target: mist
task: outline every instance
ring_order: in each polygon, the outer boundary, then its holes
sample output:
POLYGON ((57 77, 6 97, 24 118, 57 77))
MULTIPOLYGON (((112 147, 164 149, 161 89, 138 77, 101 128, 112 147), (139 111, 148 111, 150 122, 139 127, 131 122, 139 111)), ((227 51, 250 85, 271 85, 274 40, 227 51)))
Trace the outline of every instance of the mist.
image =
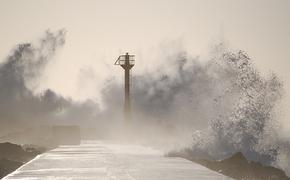
MULTIPOLYGON (((281 133, 285 122, 281 117, 281 106, 285 92, 282 80, 273 72, 266 75, 259 72, 254 62, 246 52, 229 48, 224 42, 213 46, 207 60, 203 60, 198 57, 193 57, 185 51, 171 52, 165 58, 165 64, 155 67, 153 72, 138 74, 134 76, 132 81, 133 117, 134 121, 133 136, 143 143, 153 144, 165 151, 169 151, 175 149, 190 148, 196 157, 219 160, 229 157, 235 153, 242 152, 250 160, 260 162, 265 165, 271 165, 284 169, 289 175, 289 138, 281 133)), ((103 95, 103 101, 112 114, 110 106, 117 108, 122 106, 122 83, 111 80, 110 85, 106 86, 103 95)), ((122 117, 122 111, 112 113, 121 113, 117 117, 122 117)))
MULTIPOLYGON (((165 151, 176 149, 189 148, 198 155, 211 159, 222 159, 237 152, 242 152, 250 159, 279 167, 285 170, 289 170, 290 155, 289 148, 289 137, 281 136, 279 130, 283 125, 279 115, 279 104, 283 101, 284 91, 282 82, 274 72, 265 76, 258 71, 253 61, 246 52, 239 50, 233 50, 222 42, 214 45, 206 59, 202 59, 180 48, 174 51, 170 49, 160 49, 165 64, 159 63, 152 70, 139 72, 133 75, 132 80, 132 123, 128 129, 123 120, 123 83, 113 75, 106 78, 100 93, 100 99, 90 99, 80 102, 68 97, 64 97, 50 89, 35 91, 41 83, 41 77, 47 66, 57 55, 62 49, 65 44, 66 30, 60 30, 55 32, 46 31, 37 43, 16 45, 0 67, 0 110, 1 134, 18 131, 24 128, 36 127, 42 125, 71 124, 83 127, 93 127, 96 138, 124 139, 160 148, 165 151)), ((92 82, 96 79, 92 78, 87 81, 92 82)))

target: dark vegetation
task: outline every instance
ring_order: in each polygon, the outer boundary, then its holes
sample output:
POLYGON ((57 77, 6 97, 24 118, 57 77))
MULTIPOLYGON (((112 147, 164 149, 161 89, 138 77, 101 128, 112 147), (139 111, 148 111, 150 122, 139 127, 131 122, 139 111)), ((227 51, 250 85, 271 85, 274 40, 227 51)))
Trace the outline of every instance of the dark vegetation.
POLYGON ((21 166, 25 163, 32 159, 39 154, 45 151, 45 149, 36 146, 30 145, 21 146, 16 144, 8 143, 10 142, 6 142, 4 143, 0 143, 0 178, 1 178, 12 172, 21 166))
POLYGON ((188 149, 181 152, 172 152, 167 155, 173 157, 181 157, 202 165, 212 170, 216 171, 220 173, 238 180, 290 180, 290 178, 286 176, 285 172, 277 168, 269 166, 265 166, 261 163, 247 160, 244 155, 240 152, 237 153, 228 158, 219 161, 204 159, 197 157, 192 156, 191 150, 188 149))

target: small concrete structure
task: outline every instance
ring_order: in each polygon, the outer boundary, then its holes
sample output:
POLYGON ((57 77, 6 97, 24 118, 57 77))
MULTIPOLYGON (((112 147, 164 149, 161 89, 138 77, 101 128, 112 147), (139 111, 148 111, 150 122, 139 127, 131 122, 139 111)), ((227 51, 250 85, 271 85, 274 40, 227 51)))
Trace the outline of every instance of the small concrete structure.
POLYGON ((80 129, 78 126, 68 125, 64 125, 60 126, 53 126, 52 129, 52 134, 53 140, 56 144, 57 145, 79 145, 81 141, 80 129))

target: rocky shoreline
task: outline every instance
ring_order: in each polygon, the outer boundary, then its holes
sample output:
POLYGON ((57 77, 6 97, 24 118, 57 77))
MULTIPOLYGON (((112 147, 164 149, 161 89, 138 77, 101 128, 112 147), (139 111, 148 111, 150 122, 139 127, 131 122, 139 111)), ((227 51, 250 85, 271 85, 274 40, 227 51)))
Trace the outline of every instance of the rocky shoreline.
POLYGON ((43 148, 39 148, 35 146, 29 145, 21 146, 16 144, 8 143, 10 142, 6 142, 4 143, 0 143, 0 178, 2 178, 8 174, 14 171, 21 166, 43 152, 44 150, 43 148))
POLYGON ((289 176, 286 176, 285 172, 280 169, 273 167, 269 166, 265 166, 258 162, 252 162, 247 160, 243 154, 239 152, 226 159, 218 161, 203 159, 198 158, 193 156, 190 152, 190 150, 179 152, 171 152, 167 154, 170 157, 181 157, 202 165, 210 169, 220 173, 238 180, 290 180, 289 176))

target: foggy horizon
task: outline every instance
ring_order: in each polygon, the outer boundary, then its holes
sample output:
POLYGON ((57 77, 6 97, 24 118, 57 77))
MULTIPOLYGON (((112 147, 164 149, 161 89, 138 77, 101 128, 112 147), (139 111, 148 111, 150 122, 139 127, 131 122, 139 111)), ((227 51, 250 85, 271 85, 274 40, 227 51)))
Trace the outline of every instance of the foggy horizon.
MULTIPOLYGON (((73 133, 77 141, 84 142, 79 148, 90 146, 86 138, 124 141, 155 148, 164 153, 181 152, 190 152, 193 157, 201 157, 212 160, 223 160, 237 153, 242 153, 246 160, 258 162, 264 165, 276 167, 282 170, 289 176, 290 148, 290 110, 290 78, 288 73, 290 66, 290 0, 238 0, 234 1, 226 0, 213 1, 207 0, 180 1, 176 0, 141 1, 127 0, 121 1, 89 0, 85 1, 55 0, 29 0, 25 1, 7 0, 0 0, 0 140, 20 144, 46 145, 43 141, 56 145, 48 139, 53 139, 62 132, 73 133), (126 110, 126 97, 124 87, 124 72, 122 68, 114 65, 119 56, 127 54, 135 56, 135 65, 130 71, 128 97, 131 107, 126 110), (128 110, 132 119, 128 124, 124 115, 128 110)), ((110 146, 111 144, 102 144, 97 141, 91 147, 110 146)), ((155 156, 155 151, 149 152, 155 156)))

